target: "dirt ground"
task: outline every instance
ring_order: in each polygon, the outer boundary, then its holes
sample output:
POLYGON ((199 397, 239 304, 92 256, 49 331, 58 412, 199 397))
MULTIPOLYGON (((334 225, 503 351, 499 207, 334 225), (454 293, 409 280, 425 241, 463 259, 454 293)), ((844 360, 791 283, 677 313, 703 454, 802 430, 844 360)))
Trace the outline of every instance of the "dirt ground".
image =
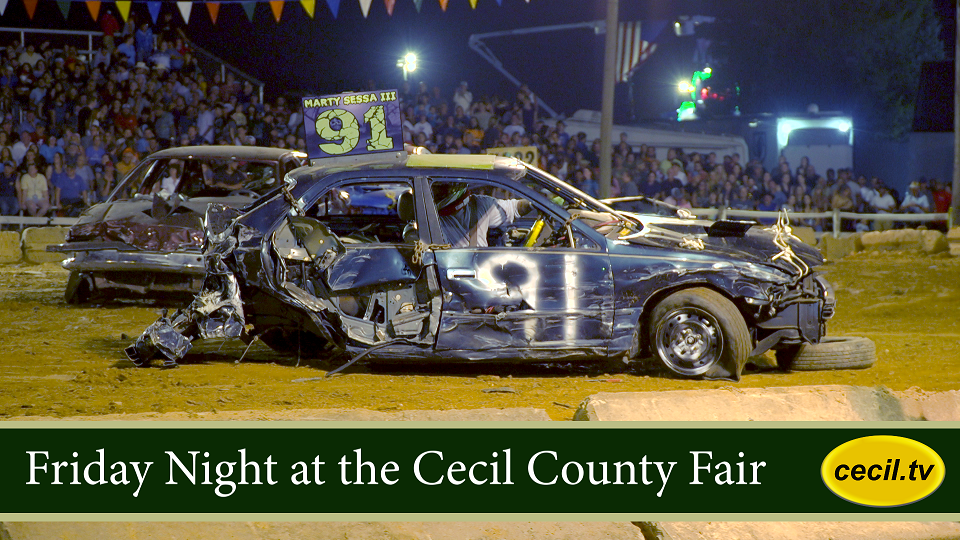
POLYGON ((55 264, 2 266, 0 275, 0 419, 32 415, 60 417, 153 412, 199 413, 212 411, 359 408, 380 411, 532 407, 545 409, 554 420, 570 420, 578 404, 588 395, 598 392, 715 388, 736 384, 740 387, 835 384, 887 387, 895 391, 916 387, 927 391, 960 389, 960 258, 877 252, 857 254, 823 268, 838 291, 838 312, 828 327, 831 334, 867 336, 877 343, 878 362, 869 370, 783 373, 766 367, 750 370, 739 383, 682 380, 654 370, 607 374, 591 366, 446 366, 379 373, 358 365, 337 376, 322 378, 334 364, 285 357, 256 342, 239 364, 245 346, 241 342, 205 343, 195 348, 179 369, 135 368, 122 351, 167 306, 155 303, 121 303, 76 307, 62 301, 67 273, 55 264), (492 388, 513 390, 505 392, 482 392, 492 388))

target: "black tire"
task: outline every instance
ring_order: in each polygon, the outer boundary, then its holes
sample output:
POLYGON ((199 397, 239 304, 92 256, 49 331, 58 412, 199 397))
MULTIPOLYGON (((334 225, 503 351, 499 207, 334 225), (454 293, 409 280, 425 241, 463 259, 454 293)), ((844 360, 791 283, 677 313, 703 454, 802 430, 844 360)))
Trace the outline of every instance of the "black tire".
POLYGON ((674 293, 663 300, 653 309, 650 321, 649 350, 671 371, 685 377, 731 378, 738 379, 752 349, 750 334, 743 316, 732 302, 717 292, 706 288, 691 288, 674 293))
POLYGON ((94 293, 94 287, 92 277, 86 274, 82 274, 74 270, 70 272, 64 296, 65 300, 68 304, 79 305, 89 303, 94 293))
POLYGON ((821 339, 819 344, 806 344, 784 348, 776 351, 777 364, 781 369, 799 371, 810 371, 869 368, 876 362, 876 353, 875 344, 869 339, 861 337, 845 336, 828 336, 821 339))

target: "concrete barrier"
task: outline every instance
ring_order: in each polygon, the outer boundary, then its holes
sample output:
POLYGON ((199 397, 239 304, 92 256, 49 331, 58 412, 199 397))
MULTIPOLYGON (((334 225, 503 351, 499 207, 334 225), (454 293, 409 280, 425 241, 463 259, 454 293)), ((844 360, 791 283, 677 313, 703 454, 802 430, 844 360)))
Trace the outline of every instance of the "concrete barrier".
POLYGON ((816 233, 813 228, 801 226, 791 226, 792 233, 805 243, 812 246, 817 247, 817 242, 816 233))
MULTIPOLYGON (((187 538, 197 540, 289 540, 298 539, 325 540, 452 540, 476 539, 521 540, 548 538, 556 540, 636 540, 640 537, 637 526, 629 523, 577 522, 305 522, 235 522, 201 523, 164 522, 16 523, 0 523, 0 538, 7 540, 30 540, 60 538, 75 540, 128 539, 160 539, 187 538)), ((470 512, 469 507, 464 506, 464 512, 470 512)))
POLYGON ((533 408, 482 408, 478 409, 435 410, 413 410, 390 412, 384 412, 361 409, 297 409, 276 411, 260 410, 226 411, 191 413, 182 412, 115 414, 58 418, 54 417, 30 416, 10 418, 14 421, 24 421, 37 420, 43 421, 70 420, 109 421, 113 420, 132 421, 150 420, 158 421, 211 420, 218 421, 263 420, 278 421, 550 421, 550 417, 545 410, 533 408))
POLYGON ((825 234, 820 241, 819 248, 825 259, 829 261, 835 261, 854 253, 863 250, 863 245, 860 238, 862 234, 859 233, 839 238, 835 238, 830 234, 825 234))
POLYGON ((21 235, 15 231, 0 231, 0 264, 18 263, 22 258, 21 235))
POLYGON ((731 388, 631 393, 600 393, 587 397, 575 413, 575 420, 602 421, 899 421, 922 420, 960 420, 960 391, 924 394, 894 393, 882 387, 872 388, 836 385, 824 386, 758 388, 731 388))
POLYGON ((950 249, 951 254, 954 255, 960 256, 960 227, 955 227, 950 229, 946 235, 950 249))
POLYGON ((67 228, 54 226, 52 227, 33 227, 25 229, 22 236, 23 253, 23 257, 26 262, 37 264, 62 261, 66 258, 64 254, 47 252, 46 247, 53 244, 60 244, 64 242, 66 237, 67 228))
POLYGON ((933 230, 921 230, 906 229, 902 230, 877 231, 864 233, 861 239, 864 251, 889 251, 893 250, 922 251, 929 254, 934 254, 949 251, 950 247, 947 238, 943 233, 933 230))
POLYGON ((662 522, 657 524, 662 533, 659 537, 663 540, 726 540, 730 539, 761 540, 924 540, 960 538, 960 524, 947 522, 853 522, 849 523, 825 522, 662 522))

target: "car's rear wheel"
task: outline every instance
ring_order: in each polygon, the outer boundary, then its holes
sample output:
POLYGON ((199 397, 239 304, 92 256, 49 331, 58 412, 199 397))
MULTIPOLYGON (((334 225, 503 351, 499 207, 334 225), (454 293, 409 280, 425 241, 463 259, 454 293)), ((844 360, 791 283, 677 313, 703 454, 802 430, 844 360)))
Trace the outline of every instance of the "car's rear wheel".
POLYGON ((743 317, 732 302, 717 292, 704 288, 692 288, 673 293, 658 304, 652 311, 649 342, 651 351, 672 372, 687 377, 702 377, 718 365, 735 376, 739 374, 746 362, 751 349, 751 341, 748 329, 743 317))
POLYGON ((846 369, 863 369, 872 366, 876 360, 876 353, 875 344, 868 338, 848 336, 828 336, 821 339, 820 344, 805 344, 786 347, 776 351, 777 364, 782 370, 811 371, 846 369))

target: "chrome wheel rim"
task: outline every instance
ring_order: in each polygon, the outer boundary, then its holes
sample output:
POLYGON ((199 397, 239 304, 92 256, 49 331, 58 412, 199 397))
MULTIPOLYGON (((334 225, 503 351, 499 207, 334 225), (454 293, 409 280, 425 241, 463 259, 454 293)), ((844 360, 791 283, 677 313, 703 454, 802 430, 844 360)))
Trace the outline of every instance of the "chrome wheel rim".
POLYGON ((659 357, 671 371, 686 376, 696 376, 704 374, 719 361, 723 348, 723 340, 720 326, 712 315, 702 309, 690 307, 682 307, 672 311, 665 316, 657 328, 656 345, 659 357))

